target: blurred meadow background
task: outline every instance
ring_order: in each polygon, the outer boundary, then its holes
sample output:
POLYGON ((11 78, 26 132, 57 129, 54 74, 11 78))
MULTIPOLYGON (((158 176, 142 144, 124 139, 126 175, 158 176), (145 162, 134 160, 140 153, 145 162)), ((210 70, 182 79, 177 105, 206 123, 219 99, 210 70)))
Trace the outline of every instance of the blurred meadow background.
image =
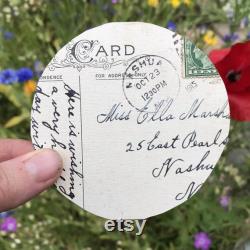
MULTIPOLYGON (((0 138, 17 138, 30 139, 30 108, 37 81, 44 68, 59 49, 77 35, 88 29, 107 22, 118 21, 139 21, 150 22, 173 30, 188 38, 207 53, 217 48, 228 47, 235 43, 250 39, 250 0, 133 0, 72 0, 0 0, 0 138)), ((83 211, 68 201, 53 188, 31 201, 16 210, 0 213, 0 250, 10 249, 37 250, 55 250, 128 249, 158 249, 181 250, 199 249, 204 250, 250 250, 250 124, 233 121, 231 125, 230 141, 225 150, 215 170, 199 192, 192 199, 180 206, 162 215, 148 219, 142 236, 136 236, 135 233, 106 232, 104 228, 104 220, 83 211)))

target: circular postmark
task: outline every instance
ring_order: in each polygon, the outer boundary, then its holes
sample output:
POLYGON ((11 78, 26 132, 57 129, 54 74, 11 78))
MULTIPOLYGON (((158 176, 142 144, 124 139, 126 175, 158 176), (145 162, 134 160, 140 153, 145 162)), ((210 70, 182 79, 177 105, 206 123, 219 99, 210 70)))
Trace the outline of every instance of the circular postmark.
POLYGON ((127 67, 125 72, 123 76, 123 90, 125 97, 130 105, 139 111, 154 112, 161 103, 176 98, 179 92, 180 85, 180 81, 179 76, 176 69, 171 62, 163 57, 156 55, 146 55, 136 59, 127 67))

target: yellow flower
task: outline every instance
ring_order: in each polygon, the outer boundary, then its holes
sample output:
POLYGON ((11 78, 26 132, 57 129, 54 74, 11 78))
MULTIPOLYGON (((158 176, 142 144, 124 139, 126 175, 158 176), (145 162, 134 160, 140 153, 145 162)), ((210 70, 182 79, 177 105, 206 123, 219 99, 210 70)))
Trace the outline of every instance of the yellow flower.
POLYGON ((190 6, 192 1, 193 0, 183 0, 183 3, 188 6, 190 6))
POLYGON ((148 5, 155 8, 159 5, 159 0, 148 0, 148 5))
POLYGON ((218 42, 218 40, 213 31, 210 30, 206 32, 203 37, 203 41, 208 45, 211 46, 215 46, 218 42))
POLYGON ((170 0, 170 4, 171 4, 173 8, 178 8, 180 6, 181 2, 180 0, 170 0))
POLYGON ((28 96, 32 95, 35 91, 36 89, 36 82, 34 80, 30 80, 26 82, 25 82, 23 87, 24 93, 28 96))

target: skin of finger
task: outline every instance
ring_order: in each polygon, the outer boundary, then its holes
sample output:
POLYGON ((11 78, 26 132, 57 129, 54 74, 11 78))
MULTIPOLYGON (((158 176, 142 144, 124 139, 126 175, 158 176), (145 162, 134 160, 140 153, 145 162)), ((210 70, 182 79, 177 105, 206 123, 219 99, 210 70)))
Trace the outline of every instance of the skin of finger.
POLYGON ((60 175, 60 172, 52 178, 44 182, 35 182, 33 178, 27 173, 24 167, 24 162, 31 157, 30 155, 38 153, 38 152, 32 152, 27 154, 23 156, 18 157, 12 160, 0 163, 0 183, 1 181, 0 188, 0 211, 6 211, 15 208, 21 204, 22 204, 36 196, 49 187, 57 180, 60 175))
POLYGON ((20 156, 29 152, 34 151, 34 149, 31 142, 26 140, 16 139, 0 139, 0 162, 9 160, 16 157, 20 156))

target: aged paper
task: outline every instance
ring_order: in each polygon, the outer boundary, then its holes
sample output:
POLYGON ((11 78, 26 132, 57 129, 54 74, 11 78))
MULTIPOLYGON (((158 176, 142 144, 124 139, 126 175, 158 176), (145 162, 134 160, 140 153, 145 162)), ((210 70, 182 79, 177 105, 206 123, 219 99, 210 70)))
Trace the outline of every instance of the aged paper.
POLYGON ((136 22, 128 23, 109 23, 87 31, 76 37, 60 50, 48 65, 39 81, 33 104, 31 118, 31 137, 35 148, 52 148, 60 153, 64 161, 64 169, 56 184, 57 190, 74 203, 93 214, 110 219, 144 219, 162 213, 179 205, 195 194, 206 180, 214 168, 227 142, 230 122, 227 94, 223 83, 214 67, 205 55, 189 41, 170 31, 152 24, 136 22))

